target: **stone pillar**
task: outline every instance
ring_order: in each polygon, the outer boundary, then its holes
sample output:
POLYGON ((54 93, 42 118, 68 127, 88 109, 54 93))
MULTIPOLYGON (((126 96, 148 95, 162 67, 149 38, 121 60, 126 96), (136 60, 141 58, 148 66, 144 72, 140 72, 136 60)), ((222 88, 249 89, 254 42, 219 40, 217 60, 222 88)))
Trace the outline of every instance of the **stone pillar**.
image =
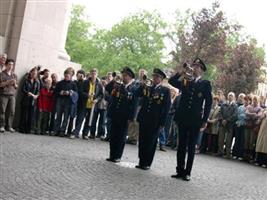
POLYGON ((63 25, 63 29, 61 35, 61 39, 59 49, 59 53, 58 58, 61 59, 68 61, 70 61, 70 57, 66 51, 65 46, 67 37, 69 22, 70 24, 70 15, 71 7, 69 2, 67 1, 66 0, 64 7, 65 5, 64 11, 65 9, 65 13, 63 25))

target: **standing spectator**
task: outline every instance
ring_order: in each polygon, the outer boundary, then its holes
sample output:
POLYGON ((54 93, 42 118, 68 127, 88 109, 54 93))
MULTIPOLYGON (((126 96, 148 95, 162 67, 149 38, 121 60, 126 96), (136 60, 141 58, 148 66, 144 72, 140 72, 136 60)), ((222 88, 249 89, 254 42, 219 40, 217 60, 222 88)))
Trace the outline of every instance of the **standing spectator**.
POLYGON ((222 90, 218 90, 216 95, 219 97, 219 104, 218 105, 220 106, 225 103, 226 99, 223 91, 222 90))
POLYGON ((180 103, 181 95, 181 94, 177 88, 177 95, 174 100, 172 103, 170 110, 169 115, 173 115, 173 121, 172 121, 170 133, 168 139, 168 145, 166 146, 171 146, 172 150, 173 149, 177 148, 178 144, 178 124, 176 123, 178 119, 179 111, 178 111, 180 103))
POLYGON ((57 74, 53 73, 54 74, 51 74, 52 83, 50 89, 53 94, 54 102, 55 102, 53 107, 52 110, 50 119, 49 124, 49 135, 54 135, 55 123, 56 106, 56 100, 55 91, 56 85, 58 81, 58 77, 57 74))
POLYGON ((66 69, 64 72, 64 78, 63 80, 58 82, 55 89, 56 99, 56 113, 57 115, 55 123, 55 131, 56 135, 61 135, 59 136, 64 137, 70 114, 71 106, 71 97, 73 93, 73 92, 77 92, 77 87, 75 83, 71 80, 71 78, 73 74, 70 70, 66 69), (62 115, 64 116, 63 121, 62 120, 62 115))
POLYGON ((220 156, 224 155, 224 145, 225 143, 226 155, 227 158, 231 158, 231 151, 233 136, 233 131, 234 125, 237 119, 237 105, 235 102, 235 95, 233 92, 229 92, 231 93, 228 93, 228 101, 221 105, 220 125, 219 129, 218 144, 218 154, 216 155, 220 156))
POLYGON ((233 147, 233 157, 234 159, 238 158, 239 160, 243 160, 244 152, 244 145, 245 131, 246 113, 246 108, 248 105, 248 98, 244 95, 246 94, 239 94, 238 98, 238 102, 237 119, 235 126, 235 143, 233 147))
POLYGON ((252 163, 254 162, 255 154, 255 147, 257 139, 258 129, 259 123, 258 119, 259 120, 262 113, 262 109, 259 104, 259 100, 257 96, 254 96, 252 99, 252 104, 247 106, 246 113, 246 120, 245 139, 245 160, 246 160, 252 163))
POLYGON ((201 150, 201 151, 205 153, 206 151, 212 153, 217 153, 218 149, 218 139, 219 123, 219 119, 220 113, 221 107, 220 109, 219 103, 220 99, 219 96, 214 96, 213 98, 213 102, 211 111, 209 116, 208 121, 207 129, 204 131, 205 135, 203 138, 205 138, 203 142, 203 146, 201 150))
POLYGON ((49 75, 50 71, 48 69, 44 69, 44 70, 40 72, 41 77, 42 76, 39 81, 40 81, 40 87, 41 89, 44 85, 46 79, 49 78, 50 73, 49 75))
POLYGON ((40 87, 40 83, 38 79, 37 68, 32 68, 29 73, 27 78, 24 83, 22 87, 22 93, 21 108, 20 129, 19 127, 20 132, 25 133, 30 133, 35 123, 35 120, 36 102, 39 95, 40 87))
POLYGON ((96 127, 98 127, 97 134, 97 138, 101 138, 105 136, 105 122, 107 106, 107 102, 104 95, 105 93, 105 87, 107 84, 105 79, 107 78, 105 77, 104 76, 101 80, 101 88, 99 88, 103 91, 101 92, 102 96, 99 96, 99 99, 95 106, 94 112, 92 120, 91 131, 90 135, 93 139, 95 137, 96 127), (98 126, 96 126, 98 117, 99 117, 98 124, 98 126))
POLYGON ((177 91, 180 91, 176 88, 175 88, 168 84, 169 85, 165 85, 170 89, 171 99, 171 107, 167 116, 166 124, 163 130, 160 134, 159 139, 159 150, 164 152, 166 151, 164 147, 165 145, 167 146, 168 139, 170 134, 170 130, 173 122, 175 111, 175 107, 174 109, 173 103, 175 103, 175 100, 179 92, 177 91))
POLYGON ((7 55, 8 54, 4 53, 0 55, 0 71, 1 73, 4 69, 5 64, 7 59, 7 55))
POLYGON ((114 77, 113 78, 113 73, 112 72, 108 72, 106 78, 107 84, 112 81, 114 77))
POLYGON ((261 123, 260 129, 258 135, 258 137, 256 145, 256 160, 257 164, 261 165, 261 166, 266 168, 267 166, 267 110, 266 108, 261 117, 262 122, 261 123))
POLYGON ((17 87, 17 77, 15 73, 13 72, 14 64, 14 60, 10 59, 6 59, 5 69, 0 74, 0 132, 4 132, 5 131, 5 127, 7 127, 7 131, 14 132, 14 130, 12 127, 15 110, 15 94, 17 87), (6 121, 9 124, 5 124, 6 121))
POLYGON ((265 109, 266 107, 266 103, 265 105, 266 100, 264 96, 262 96, 264 95, 260 96, 260 105, 262 109, 265 109))
MULTIPOLYGON (((67 128, 67 135, 65 136, 69 137, 71 136, 71 132, 73 127, 74 118, 75 118, 77 114, 77 110, 78 94, 78 89, 77 87, 77 91, 73 91, 72 95, 70 97, 71 101, 70 110, 69 120, 67 128)), ((73 81, 73 78, 75 74, 75 72, 74 68, 70 67, 69 67, 65 70, 68 70, 71 74, 71 82, 72 80, 75 84, 75 81, 73 81)))
MULTIPOLYGON (((138 97, 136 104, 137 104, 135 110, 135 116, 133 121, 129 123, 128 130, 128 137, 126 143, 136 145, 138 140, 139 130, 139 124, 137 121, 137 116, 141 108, 142 102, 142 97, 138 97)), ((147 80, 147 71, 144 69, 140 69, 139 71, 138 78, 135 82, 135 86, 136 88, 140 87, 140 85, 145 83, 147 80)), ((163 132, 162 134, 164 134, 163 132)))
POLYGON ((37 126, 37 134, 45 135, 48 128, 50 116, 53 110, 55 101, 54 97, 53 90, 49 89, 51 88, 51 80, 47 79, 46 78, 43 82, 43 88, 40 89, 40 93, 38 99, 38 104, 39 116, 37 126))
POLYGON ((90 124, 91 110, 94 106, 94 105, 98 100, 98 99, 101 95, 101 86, 97 77, 98 73, 97 69, 93 68, 90 72, 90 74, 88 79, 84 81, 82 91, 81 110, 81 115, 77 120, 76 126, 74 131, 73 132, 74 135, 79 135, 84 119, 85 117, 85 121, 82 133, 82 138, 87 140, 90 129, 90 124))
MULTIPOLYGON (((83 109, 85 102, 84 98, 83 97, 83 87, 85 75, 85 71, 81 69, 82 70, 78 70, 76 75, 78 80, 74 81, 77 87, 78 91, 78 95, 77 110, 76 124, 75 127, 77 127, 80 122, 83 121, 84 118, 83 109)), ((79 138, 79 132, 78 132, 74 135, 75 134, 71 134, 70 139, 79 138)), ((75 131, 71 129, 73 128, 73 127, 69 125, 68 130, 69 134, 72 130, 73 132, 75 131)))

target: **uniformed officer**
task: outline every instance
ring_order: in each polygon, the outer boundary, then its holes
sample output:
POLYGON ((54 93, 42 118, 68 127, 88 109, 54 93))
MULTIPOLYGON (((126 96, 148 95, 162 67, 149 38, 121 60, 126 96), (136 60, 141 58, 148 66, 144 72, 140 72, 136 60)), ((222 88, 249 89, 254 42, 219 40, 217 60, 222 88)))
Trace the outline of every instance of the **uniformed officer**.
POLYGON ((141 108, 139 113, 137 119, 139 123, 139 144, 138 148, 139 152, 139 165, 136 166, 136 168, 146 170, 150 169, 154 156, 160 131, 164 128, 169 110, 170 109, 171 101, 170 92, 168 88, 161 85, 163 80, 166 76, 164 72, 156 68, 153 72, 153 82, 152 86, 148 86, 144 85, 140 86, 137 91, 137 96, 143 97, 141 108))
POLYGON ((179 107, 177 111, 176 118, 179 129, 179 143, 177 153, 177 165, 176 170, 177 174, 173 175, 172 174, 172 178, 183 178, 183 180, 189 181, 190 179, 193 162, 194 161, 195 147, 197 141, 198 135, 200 131, 205 129, 207 125, 207 121, 210 111, 212 103, 211 85, 209 81, 201 79, 203 74, 206 70, 206 66, 202 60, 198 58, 193 61, 192 68, 190 68, 192 71, 192 77, 186 73, 185 69, 181 72, 170 78, 169 83, 175 87, 181 90, 182 94, 181 95, 180 103, 179 107), (186 165, 185 166, 185 162, 186 150, 188 147, 188 153, 186 165))
POLYGON ((122 71, 122 83, 115 82, 111 82, 112 85, 107 85, 106 87, 111 96, 110 100, 110 104, 108 110, 108 116, 111 120, 111 124, 110 147, 110 155, 107 161, 115 162, 120 162, 123 152, 125 144, 127 132, 128 122, 134 119, 134 112, 136 99, 134 94, 135 92, 135 88, 133 83, 135 75, 133 71, 129 67, 125 67, 122 71))

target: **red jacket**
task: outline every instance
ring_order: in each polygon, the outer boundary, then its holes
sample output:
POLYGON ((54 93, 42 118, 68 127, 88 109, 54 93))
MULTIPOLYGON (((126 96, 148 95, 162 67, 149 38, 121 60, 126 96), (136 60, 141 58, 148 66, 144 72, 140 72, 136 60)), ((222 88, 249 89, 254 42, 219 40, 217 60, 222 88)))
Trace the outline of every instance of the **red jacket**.
POLYGON ((38 100, 38 108, 40 112, 52 112, 54 107, 55 98, 54 97, 53 91, 50 90, 45 88, 42 88, 40 91, 39 97, 38 100))

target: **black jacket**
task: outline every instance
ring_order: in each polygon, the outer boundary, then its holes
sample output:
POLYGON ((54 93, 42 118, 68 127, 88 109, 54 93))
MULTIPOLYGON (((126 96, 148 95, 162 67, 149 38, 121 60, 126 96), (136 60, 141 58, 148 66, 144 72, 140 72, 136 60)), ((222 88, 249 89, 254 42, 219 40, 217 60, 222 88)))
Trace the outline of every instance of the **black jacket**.
POLYGON ((137 120, 139 123, 143 123, 154 128, 158 128, 161 126, 165 126, 166 122, 167 116, 169 112, 171 104, 171 98, 170 91, 167 87, 161 86, 161 85, 156 88, 142 85, 138 88, 137 92, 137 96, 142 97, 143 97, 142 101, 141 108, 138 114, 137 120))
POLYGON ((63 95, 60 94, 61 91, 66 91, 70 92, 71 90, 77 92, 78 90, 76 85, 73 81, 69 80, 70 81, 62 80, 58 82, 57 83, 55 88, 55 92, 56 98, 61 98, 65 99, 69 98, 69 96, 63 95))
POLYGON ((35 80, 32 82, 28 79, 26 79, 23 84, 22 89, 22 94, 23 92, 22 99, 22 106, 32 106, 34 105, 36 100, 34 100, 34 98, 30 96, 28 96, 29 91, 30 92, 35 95, 39 95, 40 89, 40 84, 39 80, 35 80))
POLYGON ((131 83, 127 88, 122 84, 116 83, 114 82, 109 85, 106 86, 106 91, 110 94, 108 110, 108 115, 111 119, 116 120, 133 120, 134 116, 137 99, 135 95, 136 88, 135 87, 134 83, 131 83))
POLYGON ((180 76, 177 72, 177 74, 169 79, 169 83, 173 86, 177 88, 181 91, 181 95, 180 104, 177 111, 176 118, 177 122, 186 125, 201 127, 205 123, 206 123, 211 109, 212 103, 212 90, 211 86, 210 81, 200 79, 197 82, 193 81, 187 81, 187 83, 179 80, 180 76))

